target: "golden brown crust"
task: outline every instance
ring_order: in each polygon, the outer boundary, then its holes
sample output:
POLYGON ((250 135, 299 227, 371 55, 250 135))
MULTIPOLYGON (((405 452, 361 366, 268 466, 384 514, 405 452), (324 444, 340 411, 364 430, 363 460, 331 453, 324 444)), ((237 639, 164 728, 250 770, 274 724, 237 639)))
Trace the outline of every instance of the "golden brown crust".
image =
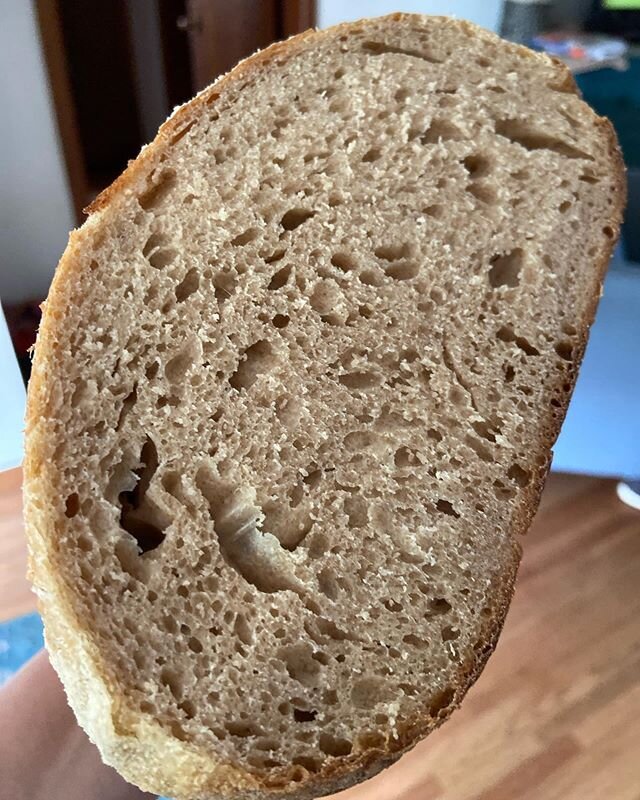
MULTIPOLYGON (((323 770, 300 785, 293 782, 291 770, 279 772, 278 779, 266 782, 236 766, 213 761, 211 754, 173 738, 161 727, 126 706, 116 687, 110 684, 98 649, 86 632, 86 622, 78 618, 72 602, 73 590, 64 583, 56 563, 65 556, 56 550, 56 522, 49 508, 56 489, 44 466, 52 457, 52 443, 46 427, 40 423, 49 405, 48 366, 57 346, 56 327, 66 308, 69 290, 82 266, 82 248, 95 234, 98 220, 121 195, 131 192, 157 165, 165 148, 207 105, 218 102, 227 90, 239 88, 275 60, 288 59, 319 38, 353 30, 349 23, 327 32, 309 31, 252 56, 176 112, 162 126, 156 138, 86 210, 91 215, 81 230, 74 231, 56 272, 39 336, 26 416, 25 515, 30 551, 30 574, 38 593, 52 662, 60 674, 78 719, 101 749, 105 760, 130 780, 150 791, 171 793, 177 799, 282 797, 305 800, 343 789, 387 767, 448 718, 482 670, 497 641, 510 602, 521 552, 517 536, 525 532, 534 514, 549 466, 551 448, 558 434, 570 395, 540 440, 541 465, 511 523, 512 535, 512 556, 498 582, 496 603, 472 662, 462 666, 450 697, 442 697, 400 724, 397 736, 383 749, 372 749, 339 761, 327 761, 323 770)), ((624 168, 613 129, 607 119, 602 121, 609 143, 611 161, 616 175, 618 204, 611 212, 613 234, 596 265, 600 287, 617 236, 625 199, 624 168)), ((582 320, 574 377, 582 356, 599 297, 595 292, 586 317, 582 320)), ((578 94, 575 83, 565 66, 556 63, 557 77, 556 90, 578 94)), ((496 38, 467 22, 457 23, 468 35, 496 38)), ((390 19, 401 20, 412 15, 394 14, 390 19)), ((529 58, 540 58, 522 48, 529 58)))

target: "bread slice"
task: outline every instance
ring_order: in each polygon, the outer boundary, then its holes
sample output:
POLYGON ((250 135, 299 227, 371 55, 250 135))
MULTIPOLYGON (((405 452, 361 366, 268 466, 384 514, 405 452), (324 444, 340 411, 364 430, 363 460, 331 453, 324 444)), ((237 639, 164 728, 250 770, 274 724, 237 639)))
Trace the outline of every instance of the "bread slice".
POLYGON ((479 673, 495 644, 512 592, 523 534, 534 512, 618 230, 624 197, 623 169, 612 127, 583 104, 566 69, 554 60, 502 41, 465 21, 400 14, 305 34, 257 54, 174 114, 153 142, 91 207, 89 219, 69 240, 46 305, 29 394, 25 496, 32 574, 45 620, 47 645, 79 720, 108 762, 136 785, 185 800, 212 798, 315 797, 364 779, 390 763, 447 718, 479 673))

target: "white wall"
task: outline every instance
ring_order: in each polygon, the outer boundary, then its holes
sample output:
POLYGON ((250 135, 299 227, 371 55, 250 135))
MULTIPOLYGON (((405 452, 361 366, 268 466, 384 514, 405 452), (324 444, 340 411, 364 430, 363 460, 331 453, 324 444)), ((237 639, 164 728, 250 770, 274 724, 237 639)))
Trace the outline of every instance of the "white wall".
POLYGON ((0 190, 0 297, 4 303, 34 298, 41 299, 46 295, 53 272, 66 243, 69 230, 74 226, 74 218, 63 158, 60 148, 34 9, 30 0, 0 0, 0 190))
POLYGON ((322 28, 342 22, 369 16, 377 16, 399 11, 440 15, 449 15, 466 19, 491 30, 497 30, 499 24, 502 5, 501 0, 411 0, 402 2, 397 0, 356 0, 347 3, 343 0, 318 0, 317 5, 318 26, 322 28))

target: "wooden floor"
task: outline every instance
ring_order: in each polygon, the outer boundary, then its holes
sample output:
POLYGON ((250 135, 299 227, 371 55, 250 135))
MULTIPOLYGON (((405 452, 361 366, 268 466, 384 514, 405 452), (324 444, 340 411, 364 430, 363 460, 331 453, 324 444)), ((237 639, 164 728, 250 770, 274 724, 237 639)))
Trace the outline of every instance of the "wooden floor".
MULTIPOLYGON (((364 785, 340 794, 341 800, 640 800, 640 513, 619 504, 611 481, 555 475, 549 480, 536 521, 524 542, 524 555, 514 600, 496 653, 462 706, 447 724, 386 772, 364 785)), ((24 578, 25 556, 20 515, 20 475, 16 472, 0 474, 0 620, 34 609, 34 603, 24 578)))

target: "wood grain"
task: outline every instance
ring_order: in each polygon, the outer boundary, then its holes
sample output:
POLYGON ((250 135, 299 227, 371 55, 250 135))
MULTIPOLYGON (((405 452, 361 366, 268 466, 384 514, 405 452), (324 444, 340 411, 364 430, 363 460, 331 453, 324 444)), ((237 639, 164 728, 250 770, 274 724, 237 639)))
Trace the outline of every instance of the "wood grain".
MULTIPOLYGON (((589 478, 553 475, 547 484, 538 516, 524 542, 524 556, 513 603, 499 645, 486 670, 451 720, 394 766, 366 784, 339 794, 340 800, 640 800, 640 513, 618 503, 613 482, 589 478)), ((20 471, 0 473, 0 620, 34 609, 35 603, 24 576, 26 557, 21 517, 20 471)))

